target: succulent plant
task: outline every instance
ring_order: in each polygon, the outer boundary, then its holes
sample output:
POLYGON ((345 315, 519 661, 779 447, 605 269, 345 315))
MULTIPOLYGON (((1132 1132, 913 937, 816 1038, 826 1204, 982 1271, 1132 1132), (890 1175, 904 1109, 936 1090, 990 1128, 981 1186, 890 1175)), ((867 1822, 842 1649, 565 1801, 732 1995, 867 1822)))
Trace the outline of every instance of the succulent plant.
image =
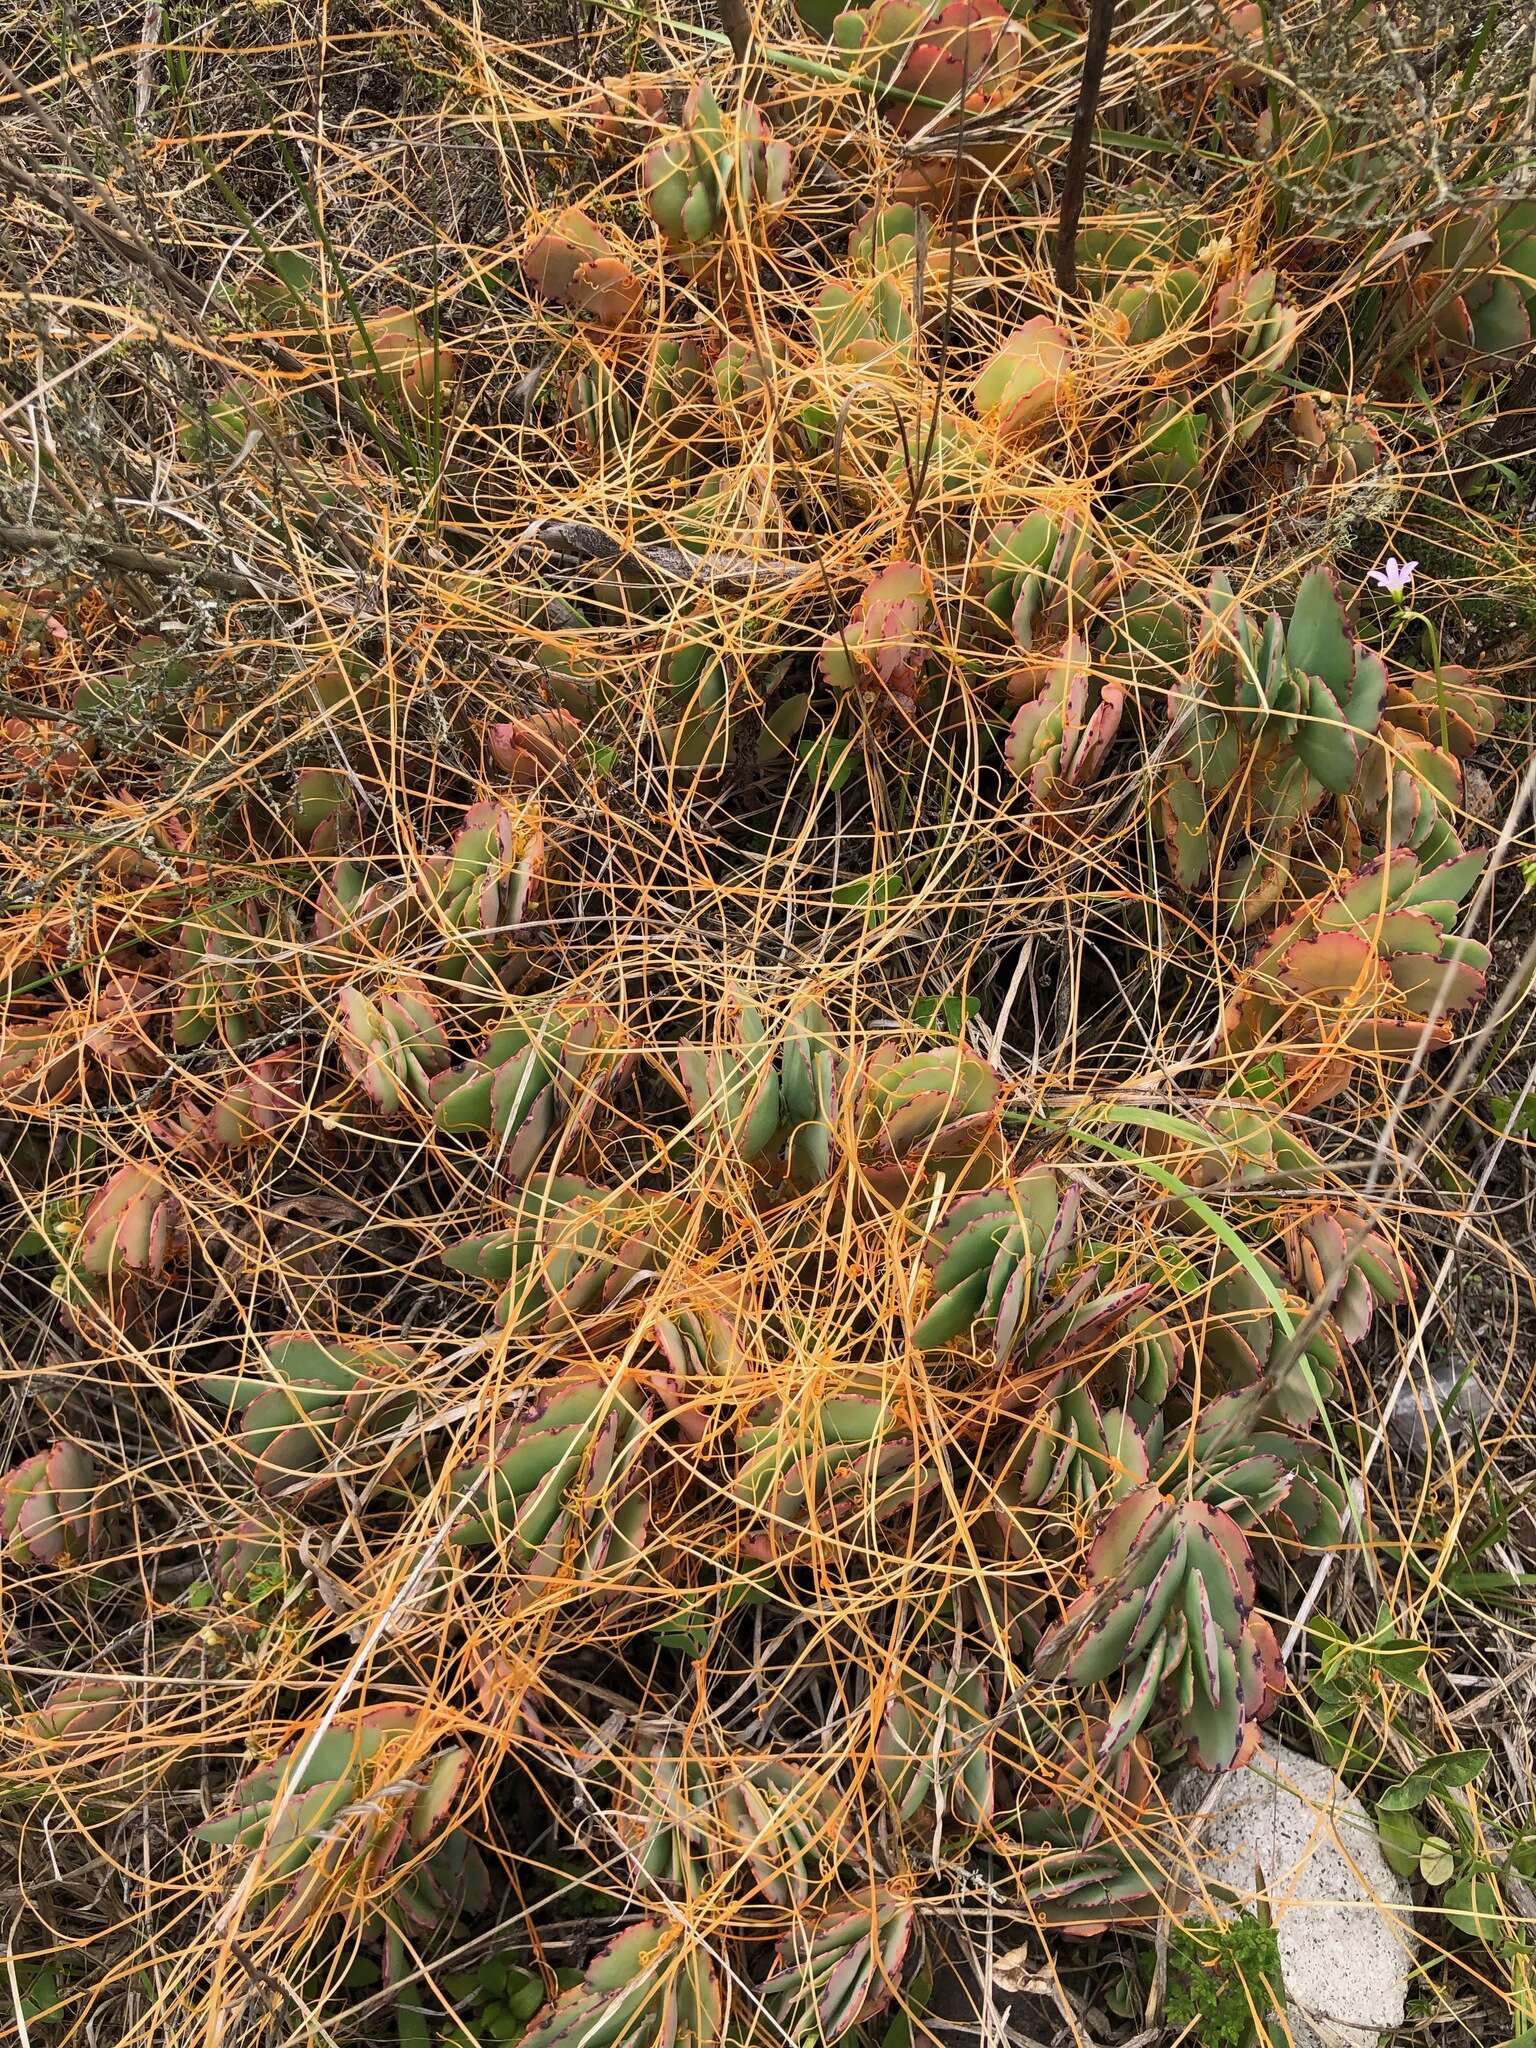
POLYGON ((893 704, 913 715, 928 654, 926 638, 934 613, 924 571, 917 563, 896 562, 883 569, 871 580, 842 629, 826 641, 819 656, 823 674, 834 689, 858 693, 877 709, 893 704))
POLYGON ((995 449, 989 448, 989 431, 957 411, 942 407, 935 418, 931 411, 893 409, 886 403, 878 420, 868 420, 862 435, 854 438, 853 447, 858 449, 862 440, 868 465, 885 486, 915 505, 932 537, 933 560, 957 564, 974 553, 974 537, 953 512, 984 494, 997 473, 995 449), (878 458, 885 451, 883 468, 878 458))
POLYGON ((917 1917, 913 1903, 882 1886, 871 1893, 831 1902, 819 1914, 785 1935, 776 1948, 758 1994, 774 2026, 791 2040, 829 2043, 880 2014, 899 1992, 910 1962, 917 1917))
POLYGON ((1287 1546, 1329 1553, 1342 1544, 1348 1511, 1348 1491, 1336 1472, 1333 1452, 1310 1437, 1264 1421, 1261 1392, 1231 1394, 1209 1401, 1200 1411, 1186 1442, 1161 1446, 1161 1485, 1172 1486, 1188 1474, 1195 1497, 1229 1516, 1245 1532, 1283 1541, 1287 1546))
POLYGON ((487 1441, 450 1480, 456 1513, 451 1532, 454 1541, 475 1546, 492 1545, 532 1581, 544 1580, 563 1567, 581 1588, 594 1591, 605 1578, 621 1579, 645 1552, 654 1482, 655 1405, 641 1381, 623 1374, 610 1381, 574 1372, 542 1384, 522 1414, 492 1428, 487 1441))
POLYGON ((663 693, 657 708, 656 739, 671 772, 718 771, 725 763, 729 748, 730 686, 726 666, 716 649, 699 642, 690 642, 665 660, 662 673, 663 693))
POLYGON ((288 248, 268 248, 262 266, 246 287, 252 315, 280 338, 283 344, 303 354, 320 350, 324 303, 323 281, 315 263, 302 251, 288 248))
POLYGON ((645 294, 644 280, 583 211, 575 207, 564 209, 523 255, 522 268, 530 288, 566 310, 579 322, 610 329, 623 327, 639 309, 645 294))
POLYGON ((738 432, 755 428, 767 411, 775 390, 778 372, 782 367, 779 352, 768 337, 761 343, 734 336, 726 341, 714 357, 712 379, 717 406, 738 432))
POLYGON ((1107 619, 1119 574, 1098 547, 1084 520, 1074 511, 1061 516, 1043 510, 993 528, 981 557, 979 593, 988 613, 1010 632, 1024 660, 1010 679, 1008 695, 1016 703, 1037 697, 1071 637, 1085 640, 1107 619))
POLYGON ((209 397, 182 405, 177 416, 177 448, 183 461, 229 465, 251 439, 279 439, 282 431, 281 415, 273 393, 252 379, 236 380, 209 397))
POLYGON ((654 343, 640 399, 640 416, 653 448, 660 453, 665 475, 682 481, 706 468, 711 434, 709 407, 715 389, 708 336, 696 331, 677 335, 659 335, 654 343))
POLYGON ((1302 1321, 1308 1304, 1286 1290, 1284 1273, 1266 1253, 1249 1251, 1249 1263, 1242 1262, 1228 1249, 1213 1258, 1206 1281, 1184 1302, 1178 1325, 1198 1349, 1202 1378, 1208 1389, 1259 1394, 1263 1412, 1299 1429, 1313 1421, 1329 1398, 1342 1368, 1341 1334, 1330 1317, 1310 1330, 1300 1356, 1289 1371, 1277 1377, 1276 1362, 1288 1353, 1292 1332, 1302 1321))
POLYGON ((807 1189, 825 1181, 831 1173, 838 1091, 838 1065, 825 1013, 814 998, 804 998, 794 1007, 781 1053, 779 1084, 780 1112, 788 1176, 796 1188, 807 1189))
POLYGON ((1387 458, 1383 438, 1364 412, 1350 408, 1331 393, 1316 391, 1297 394, 1287 421, 1297 451, 1293 465, 1296 481, 1310 492, 1324 493, 1351 485, 1385 465, 1387 458))
POLYGON ((602 1004, 553 1006, 536 1022, 511 1021, 492 1032, 479 1056, 436 1077, 428 1088, 438 1128, 450 1133, 485 1132, 498 1140, 497 1162, 511 1180, 526 1179, 554 1131, 579 1127, 612 1095, 632 1069, 636 1054, 624 1044, 621 1021, 602 1004))
POLYGON ((1102 1737, 1101 1755, 1111 1759, 1144 1729, 1166 1726, 1200 1768, 1232 1768, 1257 1746, 1259 1724, 1285 1684, 1273 1633, 1255 1608, 1256 1590, 1248 1542, 1231 1515, 1196 1500, 1170 1498, 1151 1485, 1126 1494, 1101 1521, 1088 1552, 1085 1589, 1041 1639, 1033 1658, 1037 1677, 1089 1687, 1125 1672, 1120 1696, 1102 1737))
POLYGON ((910 361, 913 322, 906 295, 893 277, 885 273, 868 280, 830 281, 824 286, 809 310, 820 353, 826 362, 849 364, 865 370, 880 366, 905 367, 910 361))
POLYGON ((1120 190, 1105 209, 1079 227, 1076 248, 1079 275, 1085 287, 1102 297, 1128 279, 1160 275, 1174 267, 1195 265, 1205 244, 1212 238, 1213 224, 1201 216, 1170 214, 1167 192, 1149 181, 1138 181, 1120 190))
POLYGON ((566 413, 581 451, 590 458, 615 454, 630 448, 635 430, 635 409, 621 373, 599 356, 593 355, 573 376, 567 394, 566 413))
POLYGON ((1330 1313, 1345 1340, 1352 1345, 1362 1344, 1369 1332, 1376 1308, 1404 1306, 1413 1298, 1414 1273, 1397 1247, 1380 1231, 1331 1207, 1321 1207, 1285 1226, 1287 1260, 1293 1279, 1315 1301, 1331 1291, 1330 1313), (1342 1271, 1342 1284, 1333 1285, 1342 1271))
POLYGON ((668 1315, 656 1315, 650 1330, 666 1367, 653 1383, 685 1436, 696 1442, 708 1432, 708 1421, 689 1397, 718 1383, 741 1353, 739 1301, 728 1300, 675 1307, 668 1315))
POLYGON ((584 729, 580 719, 561 709, 552 706, 491 724, 486 731, 486 747, 496 767, 507 776, 513 789, 528 790, 536 787, 546 778, 558 775, 570 760, 580 742, 584 729))
POLYGON ((313 939, 323 959, 377 959, 388 954, 401 936, 406 922, 406 889, 399 875, 380 872, 368 864, 344 857, 333 864, 317 891, 312 923, 313 939))
POLYGON ((623 76, 604 76, 595 91, 579 104, 562 125, 568 129, 573 140, 584 143, 596 153, 606 153, 627 140, 631 130, 649 131, 666 117, 665 83, 653 75, 634 73, 623 76))
POLYGON ((1299 314, 1279 299, 1276 272, 1263 269, 1220 286, 1211 305, 1211 331, 1218 355, 1228 360, 1232 367, 1210 395, 1214 412, 1240 447, 1252 439, 1284 392, 1283 373, 1295 347, 1299 330, 1299 314))
MULTIPOLYGON (((997 1471, 993 1512, 1005 1555, 1028 1556, 1034 1510, 1054 1502, 1082 1512, 1103 1506, 1147 1479, 1151 1469, 1147 1441, 1133 1414, 1122 1408, 1103 1408, 1086 1381, 1099 1376, 1094 1364, 1082 1360, 1060 1371, 1032 1396, 1025 1422, 997 1471)), ((1003 1409, 1011 1423, 1021 1403, 1011 1396, 1003 1409)), ((1118 1318, 1122 1326, 1133 1302, 1118 1318)), ((1113 1324, 1103 1335, 1116 1336, 1113 1324)))
POLYGON ((182 1204, 155 1169, 145 1164, 129 1163, 117 1169, 91 1199, 82 1215, 71 1261, 84 1274, 110 1283, 129 1278, 161 1281, 184 1259, 188 1246, 182 1204))
POLYGON ((1002 103, 1021 80, 1025 43, 1016 21, 997 0, 871 0, 871 5, 838 13, 830 25, 833 45, 864 83, 875 84, 882 107, 900 134, 910 137, 937 123, 946 109, 977 113, 1002 103))
POLYGON ((920 1455, 910 1431, 896 1426, 888 1399, 873 1388, 823 1401, 809 1414, 769 1401, 739 1432, 740 1460, 732 1489, 743 1507, 747 1528, 741 1544, 743 1556, 790 1565, 813 1546, 836 1534, 854 1535, 893 1517, 909 1518, 938 1481, 937 1466, 920 1455))
POLYGON ((364 723, 387 702, 390 679, 354 648, 322 645, 318 659, 306 678, 306 691, 317 709, 332 723, 364 723))
MULTIPOLYGON (((1425 867, 1443 866, 1462 857, 1465 850, 1451 822, 1462 811, 1463 771, 1455 756, 1408 727, 1387 727, 1379 744, 1368 751, 1340 835, 1340 859, 1332 867, 1359 865, 1363 834, 1384 849, 1404 848, 1414 853, 1425 867)), ((1326 868, 1318 879, 1332 879, 1326 868)))
POLYGON ((902 1672, 881 1716, 874 1754, 875 1772, 900 1824, 908 1825, 925 1815, 940 1814, 951 1828, 974 1835, 988 1826, 993 1812, 995 1791, 992 1734, 991 1690, 985 1668, 975 1661, 934 1659, 920 1672, 902 1672))
POLYGON ((117 1675, 88 1675, 65 1680, 51 1692, 46 1702, 28 1712, 27 1727, 45 1742, 65 1746, 122 1724, 130 1713, 138 1690, 132 1681, 117 1675))
POLYGON ((1196 672, 1169 692, 1169 716, 1175 723, 1178 757, 1162 792, 1162 819, 1176 877, 1185 888, 1196 888, 1208 877, 1222 850, 1222 837, 1246 834, 1259 850, 1271 850, 1328 792, 1345 795, 1359 778, 1364 744, 1380 723, 1386 688, 1385 670, 1378 657, 1354 638, 1331 577, 1319 568, 1304 576, 1286 623, 1274 612, 1258 630, 1221 573, 1211 579, 1196 672), (1222 807, 1224 799, 1237 808, 1229 822, 1222 807))
POLYGON ((1481 870, 1484 856, 1473 853, 1426 871, 1412 852, 1399 850, 1383 857, 1313 901, 1275 933, 1245 970, 1222 1023, 1227 1046, 1237 1054, 1270 1045, 1283 1054, 1291 1109, 1314 1107, 1348 1085, 1356 1057, 1409 1057, 1450 1042, 1452 1017, 1481 998, 1489 955, 1485 944, 1450 932, 1458 906, 1481 870))
POLYGON ((305 1500, 350 1475, 394 1484, 412 1468, 416 1447, 392 1443, 419 1409, 419 1397, 410 1374, 416 1356, 411 1347, 358 1341, 324 1341, 304 1332, 287 1332, 265 1339, 260 1370, 204 1376, 199 1382, 201 1393, 223 1411, 240 1454, 251 1462, 253 1484, 264 1497, 305 1500))
POLYGON ((611 1820, 632 1870, 687 1901, 722 1889, 738 1900, 758 1900, 777 1909, 799 1909, 852 1853, 833 1784, 772 1756, 712 1755, 671 1737, 657 1739, 626 1759, 612 1797, 611 1820))
POLYGON ((514 936, 536 904, 543 881, 546 845, 537 808, 484 802, 468 809, 448 851, 427 861, 424 882, 424 901, 440 933, 449 940, 436 971, 444 981, 458 983, 467 991, 496 991, 525 957, 514 936))
POLYGON ((94 1457, 82 1444, 66 1439, 22 1462, 0 1477, 0 1542, 11 1563, 56 1566, 81 1562, 95 1553, 100 1531, 100 1502, 94 1457))
MULTIPOLYGON (((902 278, 921 269, 927 311, 941 317, 952 275, 959 282, 977 273, 979 266, 971 251, 956 245, 935 220, 931 210, 919 204, 903 201, 869 208, 850 232, 848 247, 850 261, 856 272, 870 277, 902 278)), ((914 282, 912 293, 914 304, 918 293, 914 282)))
MULTIPOLYGON (((1322 1175, 1322 1163, 1316 1151, 1293 1129, 1281 1106, 1249 1096, 1210 1097, 1173 1132, 1149 1128, 1141 1133, 1140 1144, 1146 1155, 1170 1163, 1178 1181, 1196 1190, 1214 1187, 1296 1189, 1314 1184, 1322 1175)), ((1204 1218, 1170 1190, 1169 1207, 1175 1215, 1204 1229, 1204 1218)))
POLYGON ((1127 1400, 1138 1404, 1141 1411, 1160 1409, 1182 1377, 1187 1348, 1185 1339, 1171 1316, 1155 1309, 1134 1314, 1124 1332, 1120 1355, 1124 1365, 1124 1386, 1127 1400))
POLYGON ((240 1067, 233 1075, 220 1075, 213 1102, 189 1095, 180 1105, 177 1121, 193 1146, 202 1145, 213 1151, 242 1151, 303 1119, 307 1108, 302 1059, 297 1052, 279 1050, 240 1067))
POLYGON ((68 1678, 53 1686, 43 1701, 8 1716, 8 1746, 14 1758, 36 1758, 35 1772, 7 1771, 2 1790, 7 1803, 61 1807, 72 1825, 121 1819, 126 1810, 141 1809, 146 1796, 166 1778, 169 1761, 166 1746, 146 1740, 140 1726, 154 1680, 107 1670, 68 1678))
POLYGON ((911 1333, 919 1350, 937 1349, 966 1334, 978 1320, 994 1325, 996 1364, 1004 1367, 1072 1243, 1080 1200, 1080 1188, 1071 1182, 1064 1193, 1051 1170, 1036 1167, 1007 1186, 972 1195, 952 1203, 925 1247, 924 1260, 931 1274, 930 1305, 911 1333))
POLYGON ((275 964, 290 947, 294 933, 283 911, 252 897, 238 904, 206 910, 181 929, 174 970, 179 998, 171 1021, 174 1044, 184 1050, 200 1046, 217 1034, 225 1045, 236 1049, 269 1026, 274 1007, 282 991, 275 964))
POLYGON ((1145 183, 1124 188, 1107 211, 1078 228, 1076 258, 1080 285, 1107 309, 1106 327, 1120 347, 1143 349, 1158 343, 1157 368, 1164 375, 1188 368, 1205 350, 1198 326, 1212 294, 1211 256, 1217 239, 1213 223, 1195 216, 1170 216, 1166 194, 1145 183))
POLYGON ((338 998, 338 1045, 344 1065, 374 1107, 389 1115, 430 1101, 430 1082, 445 1070, 451 1056, 446 1034, 436 1008, 420 984, 403 982, 369 996, 354 984, 343 987, 338 998))
POLYGON ((73 1034, 60 1028, 61 1019, 49 1019, 35 1022, 9 1023, 0 1042, 0 1101, 12 1108, 29 1108, 63 1100, 80 1090, 82 1064, 73 1034))
POLYGON ((1105 298, 1122 344, 1132 348, 1145 347, 1171 337, 1188 336, 1205 305, 1210 289, 1206 274, 1197 264, 1176 264, 1125 276, 1110 288, 1105 298))
POLYGON ((898 1204, 942 1175, 946 1189, 952 1192, 993 1181, 1003 1160, 998 1076, 988 1064, 959 1044, 906 1054, 890 1043, 877 1049, 865 1062, 857 1080, 853 1112, 857 1158, 864 1184, 887 1201, 898 1204))
POLYGON ((977 376, 971 391, 977 416, 1008 438, 1026 435, 1038 429, 1057 412, 1068 389, 1073 363, 1073 345, 1069 334, 1043 314, 1030 319, 1008 336, 977 376))
POLYGON ((731 1000, 729 1038, 719 1037, 709 1046, 680 1046, 677 1053, 678 1067, 691 1118, 748 1163, 760 1158, 779 1137, 781 1125, 780 1085, 774 1046, 762 1014, 749 1001, 731 1000))
POLYGON ((1171 396, 1153 401, 1142 417, 1135 442, 1120 470, 1129 488, 1119 510, 1126 525, 1151 533, 1192 534, 1198 525, 1205 482, 1205 458, 1210 439, 1208 414, 1196 411, 1181 397, 1171 396))
POLYGON ((776 139, 763 113, 750 101, 728 114, 722 111, 709 85, 701 79, 690 89, 678 129, 652 145, 641 160, 641 194, 673 251, 696 262, 730 228, 749 236, 758 222, 783 207, 789 188, 793 161, 788 145, 776 139))
POLYGON ((502 1285, 496 1319, 522 1331, 564 1331, 606 1315, 631 1298, 669 1245, 675 1244, 688 1225, 687 1209, 677 1198, 601 1188, 570 1174, 534 1173, 512 1196, 514 1222, 507 1228, 460 1243, 443 1256, 448 1269, 502 1285))
POLYGON ((706 1949, 677 1921, 643 1921, 625 1929, 591 1959, 580 1984, 565 1991, 543 2018, 523 2033, 521 2048, 717 2048, 723 2036, 723 2002, 715 1965, 706 1949))
POLYGON ((470 1754, 463 1746, 424 1744, 420 1716, 410 1707, 381 1706, 333 1720, 237 1782, 223 1811, 193 1830, 193 1839, 207 1846, 237 1849, 256 1874, 252 1896, 288 1931, 319 1925, 353 1898, 369 1899, 369 1924, 382 1927, 391 1946, 406 1929, 416 1941, 450 1937, 462 1915, 481 1911, 489 1900, 490 1876, 477 1850, 451 1820, 469 1768, 470 1754))
POLYGON ((343 837, 355 824, 355 811, 350 780, 337 770, 325 767, 308 767, 297 772, 291 817, 295 835, 306 850, 318 856, 335 856, 343 837))
POLYGON ((1152 1816, 1153 1780, 1146 1745, 1138 1738, 1127 1742, 1112 1759, 1103 1757, 1105 1722, 1086 1712, 1071 1716, 1026 1709, 1023 1736, 1029 1759, 1025 1801, 1010 1819, 1022 1839, 1036 1853, 1024 1872, 1023 1886, 1032 1913, 1045 1925, 1084 1937, 1156 1919, 1164 1906, 1173 1842, 1163 1840, 1152 1816))
POLYGON ((354 378, 392 413, 418 425, 442 421, 456 379, 456 355, 408 308, 391 306, 361 319, 350 339, 350 366, 354 378))
POLYGON ((1117 683, 1096 681, 1087 643, 1076 635, 1069 638, 1058 661, 1052 666, 1038 695, 1025 701, 1014 716, 1005 744, 1005 756, 1012 772, 1026 784, 1033 809, 1058 829, 1069 825, 1078 794, 1096 779, 1112 746, 1123 714, 1126 693, 1117 683))
POLYGON ((217 1540, 210 1577, 214 1585, 226 1599, 244 1599, 282 1584, 284 1548, 280 1531, 269 1521, 247 1515, 217 1540))
POLYGON ((78 1097, 97 1081, 136 1080, 160 1072, 164 1062, 157 1036, 163 1003, 163 983, 158 975, 104 964, 92 1000, 32 1021, 8 1021, 0 1035, 0 1101, 14 1108, 36 1108, 78 1097))
POLYGON ((1396 733, 1411 733, 1464 761, 1496 731, 1503 708, 1503 694, 1494 683, 1479 681, 1471 670, 1458 664, 1446 664, 1427 672, 1389 669, 1383 720, 1396 733))
POLYGON ((1448 372, 1472 363, 1511 367, 1529 351, 1536 317, 1536 203, 1519 199, 1498 209, 1449 216, 1435 230, 1395 308, 1396 346, 1401 353, 1418 353, 1448 372))

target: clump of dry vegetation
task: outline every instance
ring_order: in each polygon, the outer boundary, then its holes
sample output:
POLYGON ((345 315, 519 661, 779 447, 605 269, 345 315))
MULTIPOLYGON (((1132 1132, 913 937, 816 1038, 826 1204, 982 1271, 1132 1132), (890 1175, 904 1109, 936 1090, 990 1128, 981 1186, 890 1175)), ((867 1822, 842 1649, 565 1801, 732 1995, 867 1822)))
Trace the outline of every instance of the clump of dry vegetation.
MULTIPOLYGON (((152 0, 145 13, 18 12, 0 73, 6 368, 0 395, 4 903, 0 1062, 10 1436, 0 1485, 6 2021, 22 2042, 495 2042, 564 2048, 941 2040, 1012 1992, 1019 2037, 1145 2042, 1193 2007, 1168 1962, 1209 1899, 1169 1793, 1178 1770, 1243 1768, 1268 1729, 1340 1766, 1416 1889, 1415 2032, 1444 2043, 1536 2028, 1530 1733, 1530 1285, 1531 425, 1536 263, 1527 23, 1448 10, 916 0, 546 18, 418 4, 301 11, 152 0)), ((1233 2038, 1281 2038, 1269 1999, 1238 1973, 1233 2038)))

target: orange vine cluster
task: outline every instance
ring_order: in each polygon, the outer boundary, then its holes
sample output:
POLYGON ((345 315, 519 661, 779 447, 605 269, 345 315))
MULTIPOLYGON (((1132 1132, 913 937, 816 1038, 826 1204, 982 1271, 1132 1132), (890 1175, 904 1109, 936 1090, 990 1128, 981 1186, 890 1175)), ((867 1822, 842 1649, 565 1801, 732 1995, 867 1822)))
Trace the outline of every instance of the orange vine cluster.
MULTIPOLYGON (((1 1807, 32 2040, 156 2041, 702 2048, 911 2041, 948 1999, 991 1996, 976 1943, 1034 1944, 1040 1987, 1098 1969, 1203 1896, 1175 1777, 1246 1769, 1274 1730, 1307 1747, 1311 1619, 1413 1598, 1423 1503, 1377 1490, 1382 1389, 1442 1328, 1445 1246, 1469 1229, 1468 1118, 1524 1045, 1505 1004, 1527 751, 1518 620, 1536 582, 1499 437, 1530 397, 1536 201, 1512 197, 1512 116, 1446 29, 1408 59, 1379 11, 1119 8, 1068 297, 1056 287, 1056 189, 1087 27, 1073 0, 761 8, 741 63, 714 29, 644 10, 577 44, 414 9, 368 32, 220 17, 230 55, 125 22, 97 77, 159 109, 87 225, 47 186, 18 201, 16 327, 34 398, 5 412, 5 898, 0 1041, 12 1446, 0 1484, 0 1593, 11 1693, 1 1807)), ((84 118, 66 67, 5 105, 25 121, 84 118)))

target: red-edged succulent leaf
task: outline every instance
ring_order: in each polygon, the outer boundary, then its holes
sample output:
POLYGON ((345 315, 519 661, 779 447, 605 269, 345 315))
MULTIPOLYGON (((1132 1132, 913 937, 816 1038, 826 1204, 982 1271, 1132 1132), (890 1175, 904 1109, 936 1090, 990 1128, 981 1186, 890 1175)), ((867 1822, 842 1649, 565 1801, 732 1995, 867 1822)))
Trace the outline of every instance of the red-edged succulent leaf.
POLYGON ((487 749, 495 765, 507 775, 513 788, 531 789, 566 766, 585 731, 580 720, 560 707, 548 707, 490 725, 486 734, 487 749))
POLYGON ((67 1438, 10 1470, 0 1481, 0 1537, 12 1562, 57 1566, 87 1558, 94 1550, 99 1526, 95 1462, 87 1448, 67 1438))
POLYGON ((1064 395, 1072 369, 1073 349, 1070 335, 1044 315, 1032 318, 1010 334, 981 370, 972 389, 976 412, 1008 436, 1024 434, 1042 425, 1055 413, 1064 395))
POLYGON ((154 1168, 130 1163, 118 1169, 90 1201, 82 1218, 76 1252, 83 1272, 110 1281, 132 1276, 161 1281, 183 1257, 188 1246, 181 1205, 154 1168))
POLYGON ((435 1005, 422 985, 402 982, 371 997, 355 984, 343 988, 338 999, 339 1047, 344 1065, 371 1102, 384 1113, 397 1113, 411 1103, 426 1103, 432 1078, 445 1070, 451 1056, 446 1033, 435 1005))
POLYGON ((893 1894, 879 1889, 871 1897, 840 1901, 780 1941, 758 1995, 792 2040, 812 2038, 828 2044, 884 2009, 899 1990, 916 1924, 915 1906, 893 1894))
POLYGON ((1331 1000, 1336 1002, 1354 995, 1368 993, 1381 977, 1376 951, 1368 937, 1357 931, 1321 932, 1298 941, 1286 952, 1278 977, 1281 986, 1305 1001, 1331 1000))
POLYGON ((834 688, 861 691, 910 705, 914 702, 927 658, 927 635, 932 616, 932 603, 923 569, 913 562, 896 562, 883 569, 870 581, 842 631, 825 642, 820 657, 823 672, 834 688))
POLYGON ((596 226, 579 208, 565 209, 524 254, 521 265, 529 285, 543 296, 567 309, 577 320, 611 328, 622 326, 634 315, 643 300, 645 288, 642 280, 596 226))

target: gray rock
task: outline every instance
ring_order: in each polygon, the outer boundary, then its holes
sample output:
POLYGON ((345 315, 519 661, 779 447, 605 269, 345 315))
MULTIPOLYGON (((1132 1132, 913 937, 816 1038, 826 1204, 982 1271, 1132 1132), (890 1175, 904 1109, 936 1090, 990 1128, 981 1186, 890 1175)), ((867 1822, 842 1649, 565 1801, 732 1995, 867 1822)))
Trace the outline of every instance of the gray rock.
POLYGON ((1290 2028, 1297 2048, 1376 2048, 1381 2034, 1402 2026, 1414 1947, 1410 1892, 1385 1862, 1374 1826, 1359 1801, 1342 1787, 1329 1767, 1267 1739, 1251 1765, 1240 1771, 1216 1776, 1187 1772, 1173 1789, 1174 1809, 1191 1818, 1196 1862, 1188 1908, 1230 1918, 1266 1899, 1278 1941, 1290 2028))
POLYGON ((1387 1434, 1396 1451, 1416 1464, 1425 1463, 1431 1445, 1452 1447, 1471 1429, 1481 1427, 1492 1411, 1492 1400, 1476 1376, 1449 1366, 1436 1368, 1426 1377, 1420 1368, 1414 1371, 1394 1399, 1387 1418, 1387 1434))

